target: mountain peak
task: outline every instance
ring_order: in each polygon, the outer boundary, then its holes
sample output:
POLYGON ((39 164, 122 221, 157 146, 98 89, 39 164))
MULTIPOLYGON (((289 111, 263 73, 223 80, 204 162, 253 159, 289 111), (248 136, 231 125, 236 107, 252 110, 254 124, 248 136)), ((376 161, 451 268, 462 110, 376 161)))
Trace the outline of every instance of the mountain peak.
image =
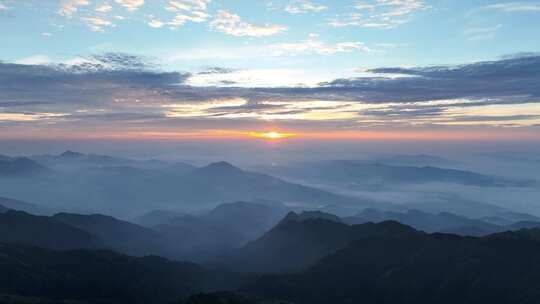
POLYGON ((203 172, 207 172, 213 174, 218 174, 235 173, 242 172, 241 168, 236 167, 229 163, 225 161, 220 161, 222 162, 218 162, 212 163, 206 166, 201 168, 196 171, 203 172))
POLYGON ((338 217, 332 214, 319 211, 315 210, 316 211, 303 211, 302 213, 298 214, 292 211, 287 214, 282 220, 281 223, 285 223, 290 221, 294 221, 301 222, 309 220, 325 220, 334 222, 338 223, 342 223, 342 220, 338 217))
POLYGON ((225 161, 219 161, 221 162, 215 162, 210 164, 205 168, 219 169, 236 170, 240 169, 225 161))
POLYGON ((299 219, 299 215, 293 211, 291 211, 280 221, 280 225, 281 223, 285 223, 291 221, 298 221, 299 219))
POLYGON ((84 156, 84 154, 78 152, 70 151, 72 150, 68 150, 60 154, 60 157, 73 158, 84 156))

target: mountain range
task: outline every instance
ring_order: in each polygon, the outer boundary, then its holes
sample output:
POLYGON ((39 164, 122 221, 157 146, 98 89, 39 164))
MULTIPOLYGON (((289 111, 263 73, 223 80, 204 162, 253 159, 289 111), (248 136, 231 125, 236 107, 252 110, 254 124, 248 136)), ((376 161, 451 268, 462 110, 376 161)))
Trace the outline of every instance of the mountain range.
POLYGON ((410 233, 403 237, 383 236, 358 240, 332 254, 326 256, 310 267, 302 271, 290 274, 266 275, 248 285, 243 291, 261 297, 273 299, 286 299, 298 304, 340 303, 402 303, 406 304, 439 303, 488 303, 492 304, 515 303, 531 304, 537 303, 540 298, 540 264, 537 257, 540 253, 540 242, 536 241, 502 238, 475 238, 441 234, 420 234, 410 233))
POLYGON ((324 161, 294 163, 287 166, 258 167, 264 172, 285 178, 332 185, 346 185, 351 188, 360 188, 390 185, 435 183, 448 183, 481 187, 526 187, 536 182, 528 180, 514 180, 500 177, 490 176, 469 171, 428 166, 398 165, 393 161, 389 161, 389 164, 371 161, 355 160, 332 160, 324 161))
POLYGON ((210 208, 223 202, 248 201, 262 199, 309 206, 332 204, 352 205, 356 208, 379 207, 391 204, 376 200, 342 195, 319 189, 289 182, 268 175, 243 170, 226 162, 218 162, 199 168, 178 163, 166 165, 160 162, 150 164, 102 156, 86 155, 74 152, 66 152, 60 155, 26 158, 25 161, 43 168, 43 175, 20 175, 16 178, 12 177, 0 178, 0 195, 25 201, 33 201, 43 203, 53 209, 78 213, 102 213, 125 217, 150 210, 184 208, 210 208), (40 161, 55 169, 49 169, 35 161, 40 161))
MULTIPOLYGON (((0 294, 10 295, 4 298, 16 303, 115 303, 230 303, 259 304, 296 303, 300 304, 335 303, 416 303, 519 303, 532 304, 540 298, 540 261, 540 229, 536 228, 492 234, 484 237, 467 237, 451 234, 427 233, 395 221, 348 225, 349 218, 342 218, 316 210, 296 214, 272 201, 225 203, 200 215, 180 216, 158 225, 183 227, 182 233, 165 235, 156 228, 145 227, 102 215, 85 215, 60 213, 50 217, 9 210, 0 215, 0 294), (198 265, 190 262, 178 262, 155 256, 171 254, 166 249, 177 250, 177 244, 190 243, 197 233, 201 237, 208 233, 215 233, 216 240, 230 238, 238 248, 229 250, 198 265), (159 248, 165 243, 169 248, 159 248)), ((446 218, 459 222, 463 220, 449 215, 427 215, 412 211, 399 216, 422 220, 446 218)), ((387 216, 385 212, 367 210, 363 216, 387 216)))

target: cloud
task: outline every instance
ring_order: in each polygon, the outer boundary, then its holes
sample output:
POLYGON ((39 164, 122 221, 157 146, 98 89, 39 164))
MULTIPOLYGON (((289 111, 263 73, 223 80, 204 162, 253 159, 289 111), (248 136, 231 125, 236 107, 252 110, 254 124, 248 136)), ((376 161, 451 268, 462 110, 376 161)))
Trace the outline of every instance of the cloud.
POLYGON ((51 61, 49 57, 45 55, 36 55, 24 58, 23 58, 16 61, 17 64, 28 65, 45 65, 50 63, 51 61))
POLYGON ((464 33, 466 37, 467 40, 475 41, 482 40, 489 40, 495 38, 495 37, 497 33, 503 26, 500 24, 497 25, 488 27, 486 27, 470 28, 465 30, 464 33))
POLYGON ((506 12, 510 13, 515 12, 540 12, 540 3, 533 3, 513 2, 510 2, 506 3, 499 3, 495 4, 487 5, 481 8, 481 9, 486 10, 494 10, 502 12, 506 12))
POLYGON ((116 3, 122 6, 123 6, 130 11, 134 11, 138 9, 144 5, 145 4, 145 0, 114 0, 116 3))
POLYGON ((4 10, 8 10, 9 9, 5 4, 0 1, 0 11, 4 10))
POLYGON ((60 0, 60 5, 59 14, 64 16, 70 18, 78 11, 79 7, 83 6, 87 6, 91 4, 89 0, 60 0))
POLYGON ((164 26, 165 24, 165 23, 159 20, 155 19, 154 19, 150 21, 149 20, 148 24, 150 27, 155 28, 160 28, 164 26))
POLYGON ((201 23, 206 21, 211 16, 207 13, 208 7, 212 0, 170 0, 165 8, 168 11, 175 13, 174 18, 167 23, 173 29, 183 25, 187 22, 201 23))
POLYGON ((220 10, 214 20, 210 23, 210 27, 214 30, 225 33, 229 35, 238 36, 261 37, 275 35, 284 32, 288 30, 287 26, 274 24, 256 25, 245 22, 241 20, 240 16, 237 15, 225 10, 220 10))
POLYGON ((282 70, 253 72, 211 67, 197 74, 183 72, 163 72, 149 59, 126 54, 109 53, 85 58, 74 65, 29 65, 0 63, 0 111, 5 121, 33 124, 41 121, 62 126, 120 129, 135 125, 137 130, 182 127, 189 128, 195 125, 217 129, 279 120, 283 126, 318 128, 355 128, 368 126, 471 125, 506 125, 527 126, 540 124, 540 56, 512 57, 490 62, 481 62, 458 66, 444 66, 405 68, 381 68, 368 70, 369 76, 336 80, 307 87, 284 86, 244 87, 192 86, 191 79, 199 77, 221 77, 220 81, 228 80, 236 81, 238 76, 252 79, 256 75, 277 79, 296 75, 282 70))
POLYGON ((105 28, 110 27, 115 27, 114 23, 109 20, 103 18, 97 17, 80 17, 81 21, 87 25, 92 31, 97 32, 104 32, 105 28))
POLYGON ((354 5, 355 12, 335 18, 330 21, 329 25, 336 27, 353 26, 357 26, 367 28, 377 28, 384 29, 393 28, 408 22, 411 17, 417 12, 429 8, 422 0, 373 0, 358 2, 354 5))
POLYGON ((221 74, 219 75, 225 74, 229 74, 235 72, 235 70, 233 69, 218 67, 210 67, 196 74, 201 75, 212 75, 221 74))
POLYGON ((112 11, 113 8, 109 3, 105 2, 99 5, 95 8, 95 11, 102 13, 107 13, 111 11, 112 11))
POLYGON ((285 11, 286 11, 292 14, 296 14, 313 13, 320 12, 328 9, 328 7, 323 5, 316 4, 310 1, 304 0, 293 0, 285 7, 285 11))
POLYGON ((320 40, 317 35, 311 34, 308 39, 302 41, 289 43, 281 43, 271 46, 276 55, 289 54, 289 55, 308 54, 331 55, 339 53, 344 53, 358 51, 365 52, 369 52, 373 51, 362 42, 340 42, 332 44, 330 43, 325 43, 320 40))

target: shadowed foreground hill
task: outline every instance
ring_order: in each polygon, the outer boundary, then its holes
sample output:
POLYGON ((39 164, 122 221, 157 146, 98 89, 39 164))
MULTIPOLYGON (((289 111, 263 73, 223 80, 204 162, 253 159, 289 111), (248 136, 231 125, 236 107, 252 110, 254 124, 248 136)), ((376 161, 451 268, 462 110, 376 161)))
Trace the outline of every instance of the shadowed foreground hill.
POLYGON ((20 211, 14 211, 10 210, 0 214, 0 242, 16 243, 42 247, 61 250, 72 249, 86 248, 93 249, 106 247, 99 238, 83 230, 55 220, 50 217, 42 216, 36 216, 20 211))
POLYGON ((39 297, 51 299, 67 299, 80 300, 90 303, 170 303, 197 293, 219 289, 235 288, 232 278, 209 272, 195 264, 170 261, 159 257, 151 257, 135 258, 107 251, 93 251, 83 250, 59 252, 30 247, 0 244, 0 294, 11 294, 30 297, 39 297))
POLYGON ((386 237, 390 236, 399 237, 422 234, 414 229, 396 222, 389 221, 376 224, 371 223, 350 226, 345 224, 325 219, 308 217, 304 220, 302 215, 298 216, 291 212, 282 222, 258 239, 247 244, 242 248, 217 262, 219 264, 225 265, 231 270, 249 272, 288 272, 297 271, 309 266, 326 255, 331 254, 344 247, 356 240, 377 237, 386 237))
POLYGON ((537 304, 540 298, 540 242, 505 239, 473 238, 439 234, 432 235, 416 235, 404 238, 382 237, 360 240, 333 254, 326 257, 310 268, 298 274, 265 276, 245 289, 255 295, 264 297, 290 300, 298 304, 354 303, 403 304, 428 304, 483 303, 498 304, 506 303, 537 304))
MULTIPOLYGON (((168 240, 157 232, 153 230, 107 216, 97 214, 91 215, 85 215, 60 213, 53 216, 52 219, 80 229, 98 237, 109 249, 128 254, 137 256, 153 254, 165 256, 170 256, 172 252, 171 246, 167 246, 168 240)), ((181 238, 181 236, 176 237, 181 238)))

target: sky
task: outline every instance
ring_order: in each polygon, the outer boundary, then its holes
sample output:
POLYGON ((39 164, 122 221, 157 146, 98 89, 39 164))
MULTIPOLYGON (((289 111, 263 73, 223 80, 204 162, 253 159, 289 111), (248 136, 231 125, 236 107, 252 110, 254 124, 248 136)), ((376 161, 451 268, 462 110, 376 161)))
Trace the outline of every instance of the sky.
POLYGON ((540 141, 540 1, 348 0, 0 0, 0 140, 51 139, 161 140, 166 141, 203 139, 258 140, 293 140, 298 138, 322 140, 516 141, 540 141))

